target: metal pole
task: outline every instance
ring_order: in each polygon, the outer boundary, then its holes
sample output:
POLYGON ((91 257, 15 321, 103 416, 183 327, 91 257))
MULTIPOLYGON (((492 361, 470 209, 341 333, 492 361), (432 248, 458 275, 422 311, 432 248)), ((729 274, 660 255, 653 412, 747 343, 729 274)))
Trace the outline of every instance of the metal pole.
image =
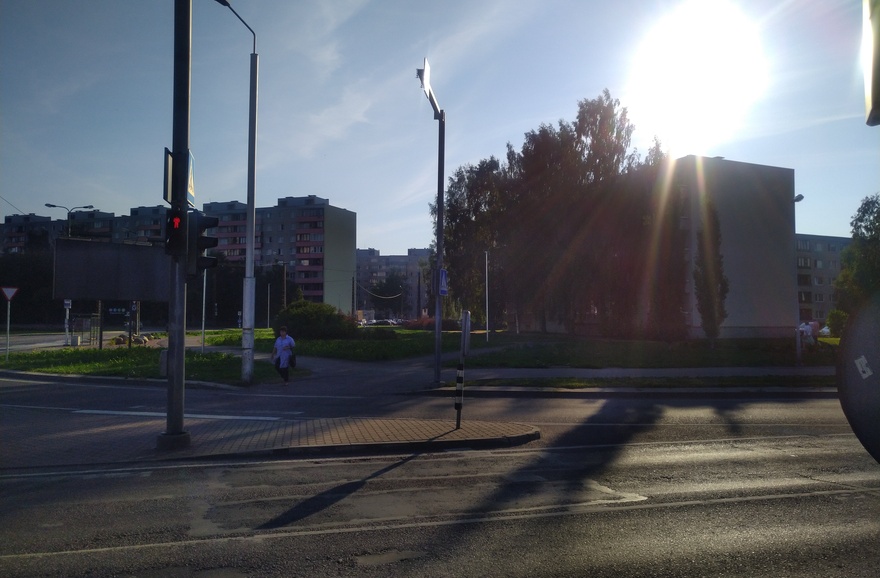
POLYGON ((246 255, 245 276, 243 288, 242 327, 242 382, 251 383, 253 376, 254 353, 255 299, 254 259, 255 245, 255 177, 256 155, 258 83, 259 58, 255 51, 256 43, 256 37, 254 34, 254 53, 251 54, 250 63, 249 135, 248 176, 247 205, 246 240, 246 255))
POLYGON ((435 297, 435 357, 434 382, 438 384, 441 382, 440 375, 442 347, 442 298, 440 294, 440 272, 443 267, 443 254, 444 204, 443 194, 444 188, 445 140, 445 124, 446 120, 445 111, 441 110, 435 115, 439 123, 438 164, 437 206, 436 241, 437 250, 436 263, 436 271, 434 283, 435 297))
MULTIPOLYGON (((174 0, 174 57, 173 118, 173 166, 178 168, 172 173, 172 205, 183 212, 188 209, 186 194, 188 183, 188 172, 182 168, 188 165, 190 126, 191 56, 192 24, 192 0, 174 0)), ((159 436, 157 443, 158 449, 171 449, 190 445, 190 434, 183 429, 184 407, 185 366, 186 256, 172 256, 170 281, 167 366, 168 376, 167 423, 165 432, 159 436)))
POLYGON ((489 338, 489 333, 490 329, 489 322, 489 288, 488 265, 488 251, 485 251, 485 292, 486 314, 486 341, 488 344, 489 338))
POLYGON ((204 353, 205 351, 205 329, 206 307, 206 270, 203 270, 202 302, 201 327, 201 352, 204 353))
POLYGON ((286 309, 287 305, 287 263, 282 261, 282 310, 286 309))
POLYGON ((10 332, 11 310, 11 301, 7 299, 7 314, 6 337, 6 361, 8 362, 9 358, 10 346, 10 332))

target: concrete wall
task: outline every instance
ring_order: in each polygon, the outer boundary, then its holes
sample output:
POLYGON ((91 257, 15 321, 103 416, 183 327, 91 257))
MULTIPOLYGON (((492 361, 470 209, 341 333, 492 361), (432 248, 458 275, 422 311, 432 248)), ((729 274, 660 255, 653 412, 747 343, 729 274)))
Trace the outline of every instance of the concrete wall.
POLYGON ((354 314, 353 304, 356 272, 356 213, 347 210, 327 205, 324 209, 324 291, 323 302, 331 305, 349 316, 354 314))

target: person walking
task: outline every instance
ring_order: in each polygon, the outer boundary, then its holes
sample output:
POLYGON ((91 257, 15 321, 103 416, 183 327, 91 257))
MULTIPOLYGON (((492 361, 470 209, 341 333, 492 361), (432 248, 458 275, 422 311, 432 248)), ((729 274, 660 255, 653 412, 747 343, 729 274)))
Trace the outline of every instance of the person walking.
POLYGON ((275 366, 276 370, 282 378, 285 386, 289 385, 289 369, 296 366, 294 350, 295 344, 294 339, 288 335, 286 326, 279 327, 279 335, 275 342, 272 353, 272 360, 275 366))

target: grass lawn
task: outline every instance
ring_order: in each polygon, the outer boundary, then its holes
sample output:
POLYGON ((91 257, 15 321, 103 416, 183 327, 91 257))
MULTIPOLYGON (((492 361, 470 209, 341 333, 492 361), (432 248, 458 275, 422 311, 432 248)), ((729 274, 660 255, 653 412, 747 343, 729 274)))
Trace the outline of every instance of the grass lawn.
MULTIPOLYGON (((465 363, 468 368, 485 367, 541 368, 556 367, 591 368, 615 367, 634 368, 714 367, 759 367, 792 366, 797 363, 793 340, 718 340, 713 348, 703 340, 670 344, 648 341, 624 341, 568 338, 564 336, 521 335, 499 332, 490 335, 488 342, 483 334, 472 334, 471 351, 465 363)), ((0 369, 71 375, 115 376, 129 378, 160 378, 160 348, 139 346, 131 348, 120 346, 101 349, 85 347, 41 350, 29 353, 12 353, 7 361, 0 359, 0 369)), ((297 355, 343 359, 364 362, 376 362, 434 355, 435 335, 430 331, 412 331, 394 328, 364 329, 356 340, 297 340, 297 355)), ((185 366, 186 379, 241 385, 241 359, 234 353, 187 349, 185 366)), ((654 387, 716 385, 727 383, 717 379, 682 379, 594 380, 506 380, 502 383, 483 382, 488 385, 525 385, 551 387, 649 386, 654 387)), ((822 338, 821 342, 803 354, 803 363, 807 365, 834 365, 838 340, 822 338)), ((236 348, 241 346, 241 330, 223 330, 206 333, 206 345, 236 348)), ((254 383, 277 382, 279 378, 269 363, 257 360, 254 364, 254 383)), ((255 352, 270 353, 275 340, 271 329, 256 329, 255 334, 255 352)), ((453 353, 459 350, 461 333, 449 332, 442 335, 443 351, 453 353)), ((758 378, 733 378, 741 386, 766 384, 767 380, 758 378)), ((816 378, 814 385, 833 385, 833 378, 816 378)), ((291 377, 307 375, 307 369, 295 369, 291 377)), ((773 378, 773 385, 784 384, 786 378, 773 378)), ((807 385, 805 378, 798 378, 798 384, 807 385)), ((458 364, 456 355, 450 364, 458 364)))

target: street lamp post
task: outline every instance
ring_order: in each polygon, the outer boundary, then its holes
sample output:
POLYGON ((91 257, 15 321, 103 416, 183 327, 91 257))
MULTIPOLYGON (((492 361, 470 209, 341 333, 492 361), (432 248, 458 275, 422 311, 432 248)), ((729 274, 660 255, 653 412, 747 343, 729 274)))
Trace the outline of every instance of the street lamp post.
POLYGON ((45 206, 51 208, 59 208, 63 209, 67 211, 67 221, 68 227, 67 236, 71 238, 71 213, 79 209, 91 209, 95 208, 91 205, 81 206, 70 208, 50 203, 45 203, 45 206))
MULTIPOLYGON (((50 203, 45 203, 45 206, 51 208, 60 208, 66 210, 67 214, 67 237, 71 238, 71 213, 79 209, 85 209, 89 210, 94 208, 93 205, 78 206, 70 208, 50 203)), ((69 321, 70 307, 65 307, 65 346, 70 346, 69 321)))
POLYGON ((257 125, 258 81, 259 58, 256 52, 256 35, 253 29, 244 21, 227 0, 215 0, 220 4, 229 8, 253 35, 253 51, 250 58, 249 136, 246 235, 245 277, 243 284, 242 325, 242 381, 248 383, 252 382, 254 355, 255 295, 254 261, 255 243, 255 176, 257 125))
POLYGON ((417 76, 421 82, 421 86, 433 108, 434 114, 434 119, 439 121, 438 166, 437 199, 436 242, 436 269, 433 284, 435 296, 435 358, 434 379, 435 383, 440 383, 440 374, 442 343, 442 298, 440 294, 440 277, 443 261, 444 202, 443 197, 445 150, 445 126, 446 120, 445 111, 440 108, 430 83, 430 66, 425 57, 423 68, 417 70, 417 76))

